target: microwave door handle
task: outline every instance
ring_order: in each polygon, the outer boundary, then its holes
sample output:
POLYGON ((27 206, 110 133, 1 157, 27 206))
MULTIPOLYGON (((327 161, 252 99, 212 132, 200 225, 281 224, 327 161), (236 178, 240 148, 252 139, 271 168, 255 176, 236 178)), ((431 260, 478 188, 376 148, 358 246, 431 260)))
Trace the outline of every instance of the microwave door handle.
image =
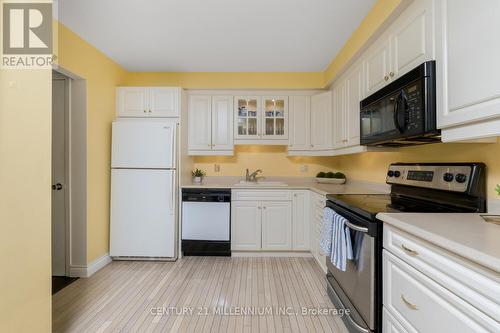
POLYGON ((345 223, 349 228, 354 230, 357 231, 364 233, 368 233, 369 232, 368 228, 356 225, 351 223, 352 222, 346 221, 345 222, 345 223))
POLYGON ((397 130, 401 133, 403 132, 403 130, 400 125, 399 120, 399 102, 401 98, 402 94, 400 93, 397 97, 395 101, 393 113, 394 124, 397 130))

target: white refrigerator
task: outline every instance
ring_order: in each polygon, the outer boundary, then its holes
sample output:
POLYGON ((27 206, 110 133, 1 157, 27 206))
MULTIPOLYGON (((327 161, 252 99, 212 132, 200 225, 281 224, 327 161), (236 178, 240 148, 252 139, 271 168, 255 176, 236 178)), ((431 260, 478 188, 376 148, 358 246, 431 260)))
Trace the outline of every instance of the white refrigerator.
POLYGON ((176 226, 176 170, 177 162, 176 139, 177 122, 165 120, 119 119, 113 122, 112 127, 111 195, 110 230, 110 256, 116 258, 175 258, 176 226))

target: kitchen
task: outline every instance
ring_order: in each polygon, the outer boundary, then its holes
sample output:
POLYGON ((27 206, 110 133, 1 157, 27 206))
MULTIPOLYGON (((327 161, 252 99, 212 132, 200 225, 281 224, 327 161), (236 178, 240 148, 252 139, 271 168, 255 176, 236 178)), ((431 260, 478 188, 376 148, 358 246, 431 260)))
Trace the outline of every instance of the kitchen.
MULTIPOLYGON (((9 228, 4 254, 21 245, 28 250, 7 258, 4 304, 13 304, 1 312, 0 331, 18 332, 139 331, 175 332, 180 331, 443 332, 500 332, 500 228, 498 215, 500 211, 500 119, 497 33, 500 8, 495 0, 482 0, 483 4, 441 0, 365 0, 355 3, 338 1, 285 5, 279 1, 231 4, 222 0, 209 4, 182 2, 137 4, 70 0, 53 3, 56 64, 45 72, 49 97, 38 104, 53 105, 34 117, 27 111, 5 118, 36 128, 36 139, 13 127, 2 131, 9 146, 32 150, 22 162, 14 151, 2 147, 2 154, 15 164, 6 164, 1 181, 16 192, 4 196, 3 221, 16 219, 22 229, 9 228), (21 170, 33 173, 32 191, 12 183, 21 170), (241 10, 240 5, 258 26, 232 29, 241 10), (26 213, 17 202, 36 202, 26 213), (32 321, 21 320, 19 314, 33 311, 32 321), (63 285, 50 287, 50 277, 63 285), (274 52, 261 52, 272 47, 282 47, 274 52), (133 29, 122 29, 126 21, 133 29)), ((22 88, 30 87, 17 72, 2 70, 2 88, 6 93, 4 112, 21 108, 22 88)))

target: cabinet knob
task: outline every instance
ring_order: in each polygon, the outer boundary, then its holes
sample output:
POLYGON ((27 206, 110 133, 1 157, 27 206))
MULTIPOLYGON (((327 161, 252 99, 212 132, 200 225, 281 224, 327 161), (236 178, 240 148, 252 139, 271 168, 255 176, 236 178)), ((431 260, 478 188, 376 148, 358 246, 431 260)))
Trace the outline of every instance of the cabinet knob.
POLYGON ((144 110, 144 113, 147 113, 147 110, 144 110))
POLYGON ((314 145, 312 144, 310 144, 310 147, 314 147, 314 145))
POLYGON ((149 113, 152 113, 151 109, 149 109, 149 113))
POLYGON ((266 209, 266 207, 264 206, 261 208, 266 209))
POLYGON ((291 143, 289 146, 290 147, 292 147, 291 143))
POLYGON ((263 208, 259 206, 258 208, 259 210, 263 208))
POLYGON ((385 81, 388 81, 389 80, 389 76, 387 74, 384 78, 385 81))
POLYGON ((394 77, 395 73, 394 75, 394 72, 391 72, 389 73, 390 77, 394 77))

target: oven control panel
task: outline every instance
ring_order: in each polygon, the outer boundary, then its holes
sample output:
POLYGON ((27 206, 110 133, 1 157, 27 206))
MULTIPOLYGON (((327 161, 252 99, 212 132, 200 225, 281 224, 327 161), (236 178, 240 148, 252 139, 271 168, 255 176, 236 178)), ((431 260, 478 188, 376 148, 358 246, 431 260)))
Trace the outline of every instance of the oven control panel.
POLYGON ((397 184, 450 191, 459 192, 466 192, 468 188, 470 179, 472 178, 473 167, 471 165, 463 164, 452 165, 440 164, 391 164, 387 173, 386 182, 389 184, 397 184))

